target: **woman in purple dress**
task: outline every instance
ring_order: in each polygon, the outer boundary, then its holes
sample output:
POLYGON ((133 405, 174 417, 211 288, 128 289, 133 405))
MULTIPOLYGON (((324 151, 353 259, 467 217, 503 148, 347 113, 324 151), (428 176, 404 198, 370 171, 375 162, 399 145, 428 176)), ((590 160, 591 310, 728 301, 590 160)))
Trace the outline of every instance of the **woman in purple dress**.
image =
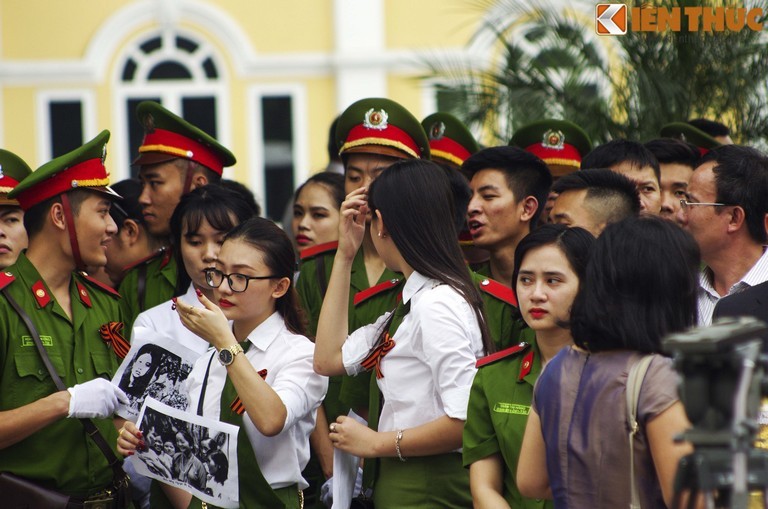
POLYGON ((696 298, 699 251, 693 238, 673 223, 656 218, 632 218, 608 227, 597 240, 571 314, 571 328, 575 346, 563 349, 550 362, 538 379, 521 451, 517 479, 520 492, 529 497, 554 499, 556 508, 616 508, 629 506, 632 481, 636 484, 642 508, 670 507, 674 494, 674 478, 679 460, 693 450, 690 444, 674 442, 674 437, 691 426, 677 392, 678 377, 669 358, 660 355, 662 338, 669 333, 680 331, 696 324, 696 298), (634 439, 634 479, 631 479, 626 396, 627 377, 631 366, 646 354, 654 354, 639 393, 637 415, 640 429, 634 439))

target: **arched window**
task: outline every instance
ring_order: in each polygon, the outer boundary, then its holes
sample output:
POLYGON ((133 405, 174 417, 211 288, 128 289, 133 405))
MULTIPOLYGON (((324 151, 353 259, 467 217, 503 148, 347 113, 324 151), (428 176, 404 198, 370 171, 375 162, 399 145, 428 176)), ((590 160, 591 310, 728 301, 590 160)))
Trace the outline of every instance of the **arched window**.
MULTIPOLYGON (((216 138, 221 140, 222 130, 222 102, 225 90, 221 71, 212 47, 194 35, 172 30, 146 34, 129 47, 119 71, 119 81, 117 86, 118 122, 125 135, 120 137, 117 160, 112 160, 120 177, 136 176, 138 169, 133 166, 128 173, 128 165, 136 156, 143 137, 143 130, 136 117, 136 107, 143 100, 154 100, 216 138)), ((221 141, 227 146, 226 140, 221 141)))

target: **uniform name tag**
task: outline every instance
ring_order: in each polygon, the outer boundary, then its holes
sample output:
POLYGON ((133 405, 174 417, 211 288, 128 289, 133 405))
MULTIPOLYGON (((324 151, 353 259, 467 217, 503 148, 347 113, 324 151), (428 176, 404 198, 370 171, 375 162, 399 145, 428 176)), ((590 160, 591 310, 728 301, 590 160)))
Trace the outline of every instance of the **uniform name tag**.
MULTIPOLYGON (((35 345, 33 338, 30 336, 22 336, 22 347, 34 347, 35 345)), ((41 341, 44 346, 49 347, 53 346, 53 341, 51 336, 41 335, 40 337, 41 341)))
POLYGON ((519 415, 523 415, 527 416, 530 411, 530 406, 518 404, 501 402, 497 402, 494 407, 493 411, 499 413, 514 414, 519 415))

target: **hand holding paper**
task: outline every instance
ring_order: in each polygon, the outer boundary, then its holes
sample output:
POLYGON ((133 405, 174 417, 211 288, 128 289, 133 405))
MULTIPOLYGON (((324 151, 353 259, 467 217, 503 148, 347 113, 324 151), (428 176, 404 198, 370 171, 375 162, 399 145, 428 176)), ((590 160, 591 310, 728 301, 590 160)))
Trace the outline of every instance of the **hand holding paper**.
POLYGON ((104 379, 100 378, 95 379, 75 386, 67 389, 71 396, 69 404, 68 418, 106 418, 112 416, 119 403, 128 404, 128 398, 121 389, 104 379))

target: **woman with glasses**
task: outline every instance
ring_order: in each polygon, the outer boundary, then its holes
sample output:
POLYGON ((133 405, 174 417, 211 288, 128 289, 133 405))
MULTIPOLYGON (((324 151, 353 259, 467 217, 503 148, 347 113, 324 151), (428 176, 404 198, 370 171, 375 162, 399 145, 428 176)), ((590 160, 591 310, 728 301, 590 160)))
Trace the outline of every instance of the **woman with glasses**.
MULTIPOLYGON (((196 292, 199 291, 211 299, 213 295, 213 289, 206 283, 205 270, 214 266, 225 235, 236 226, 252 217, 253 213, 247 201, 239 194, 216 184, 211 184, 194 190, 182 197, 171 218, 171 231, 173 246, 176 255, 183 263, 178 265, 176 297, 182 296, 186 302, 197 303, 196 292)), ((140 313, 134 324, 134 331, 140 328, 153 331, 153 334, 172 337, 184 346, 201 354, 208 350, 209 344, 184 328, 176 315, 169 312, 174 304, 171 300, 140 313)))
MULTIPOLYGON (((308 486, 301 473, 309 458, 309 436, 314 428, 316 411, 327 390, 327 379, 315 373, 312 364, 314 345, 303 335, 304 323, 292 282, 295 257, 290 239, 278 226, 266 219, 254 218, 235 228, 226 235, 214 266, 205 269, 205 280, 213 290, 210 299, 199 290, 197 297, 202 308, 181 297, 176 302, 178 315, 184 326, 214 347, 197 360, 187 381, 190 399, 189 410, 204 416, 239 426, 237 450, 239 506, 251 508, 299 508, 302 504, 302 490, 308 486)), ((130 451, 139 442, 135 434, 126 434, 118 443, 123 451, 130 451)), ((186 499, 179 497, 180 506, 192 499, 187 493, 186 499)), ((199 501, 194 500, 191 507, 199 507, 199 501)))
MULTIPOLYGON (((177 256, 183 263, 178 265, 177 284, 177 295, 183 295, 186 302, 197 303, 196 291, 213 298, 213 290, 205 281, 204 269, 214 267, 224 236, 233 228, 253 215, 252 209, 246 200, 238 193, 215 184, 211 184, 196 189, 183 196, 171 217, 171 228, 173 247, 177 256)), ((131 336, 132 342, 138 339, 171 338, 186 348, 202 356, 211 345, 184 327, 172 308, 175 304, 169 300, 139 314, 133 326, 131 336)), ((148 495, 149 482, 129 467, 135 500, 141 500, 140 507, 148 509, 150 502, 148 495)), ((151 508, 170 507, 158 483, 152 483, 151 508)), ((133 358, 133 352, 129 352, 128 358, 133 358)), ((183 380, 178 380, 179 384, 183 386, 183 380)))

